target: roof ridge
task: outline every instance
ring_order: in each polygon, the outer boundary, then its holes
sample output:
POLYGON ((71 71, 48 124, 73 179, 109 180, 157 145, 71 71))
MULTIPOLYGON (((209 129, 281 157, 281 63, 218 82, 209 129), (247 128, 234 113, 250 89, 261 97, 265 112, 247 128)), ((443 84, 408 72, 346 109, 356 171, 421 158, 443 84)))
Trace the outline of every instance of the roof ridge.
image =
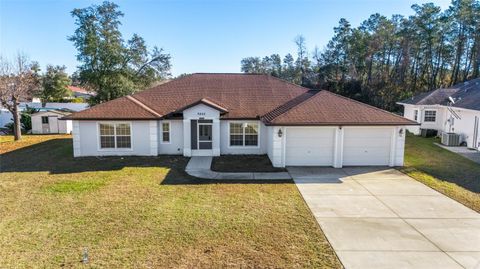
POLYGON ((267 75, 269 77, 273 78, 280 81, 297 87, 302 88, 308 91, 312 91, 312 89, 305 87, 301 85, 296 84, 292 82, 286 80, 282 78, 277 77, 270 74, 264 74, 267 75))
POLYGON ((259 117, 263 120, 264 119, 268 122, 272 121, 277 118, 290 111, 299 105, 303 103, 309 99, 313 96, 318 93, 318 92, 311 90, 306 92, 305 92, 289 100, 266 113, 263 116, 259 117))
POLYGON ((404 117, 399 115, 371 105, 361 102, 357 100, 346 97, 329 91, 327 90, 322 90, 322 92, 326 92, 328 94, 334 95, 341 98, 351 101, 364 106, 369 107, 381 112, 389 114, 398 118, 405 119, 404 117))
POLYGON ((217 106, 217 107, 222 109, 226 111, 228 111, 228 109, 223 105, 222 105, 218 102, 207 97, 204 97, 199 100, 202 102, 207 103, 211 103, 213 105, 217 106))
POLYGON ((137 99, 135 98, 131 95, 127 95, 126 98, 136 104, 140 107, 147 111, 153 115, 157 117, 162 117, 162 115, 158 113, 151 108, 146 105, 137 99))

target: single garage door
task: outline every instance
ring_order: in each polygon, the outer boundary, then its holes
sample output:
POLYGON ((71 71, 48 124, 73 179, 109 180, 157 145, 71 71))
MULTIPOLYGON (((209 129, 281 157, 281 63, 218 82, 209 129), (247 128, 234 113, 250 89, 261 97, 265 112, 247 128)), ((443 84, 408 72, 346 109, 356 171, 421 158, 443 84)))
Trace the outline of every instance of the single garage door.
POLYGON ((344 128, 344 141, 343 164, 344 166, 365 165, 379 165, 381 166, 389 164, 390 154, 390 149, 392 130, 391 128, 379 128, 372 127, 368 128, 344 128))
POLYGON ((334 146, 334 141, 335 129, 333 128, 319 127, 311 127, 309 128, 288 128, 286 134, 286 150, 285 161, 287 166, 333 166, 334 146))

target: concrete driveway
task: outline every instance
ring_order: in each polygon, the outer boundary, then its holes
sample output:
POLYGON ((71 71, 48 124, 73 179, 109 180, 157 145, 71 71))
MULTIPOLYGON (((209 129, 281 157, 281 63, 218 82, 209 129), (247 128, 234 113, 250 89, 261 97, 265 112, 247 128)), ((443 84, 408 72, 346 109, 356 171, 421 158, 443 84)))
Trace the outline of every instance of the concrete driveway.
POLYGON ((480 214, 414 180, 395 169, 356 167, 339 169, 311 167, 292 167, 288 169, 302 195, 341 261, 346 268, 459 268, 480 268, 480 214))

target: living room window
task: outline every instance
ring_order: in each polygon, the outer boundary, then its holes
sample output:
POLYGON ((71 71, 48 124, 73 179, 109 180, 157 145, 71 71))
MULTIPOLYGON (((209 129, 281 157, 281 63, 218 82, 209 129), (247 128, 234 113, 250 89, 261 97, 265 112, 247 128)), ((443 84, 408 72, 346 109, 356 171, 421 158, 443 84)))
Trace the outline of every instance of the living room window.
POLYGON ((168 122, 163 122, 162 125, 162 142, 165 143, 170 143, 170 123, 168 122))
POLYGON ((257 123, 251 123, 231 122, 229 126, 230 132, 230 146, 235 147, 243 147, 241 146, 248 147, 254 147, 258 146, 258 133, 259 127, 257 123))
POLYGON ((100 141, 100 149, 113 149, 117 148, 122 149, 131 149, 131 127, 129 123, 99 123, 100 141))
POLYGON ((434 110, 426 110, 424 113, 424 122, 435 122, 436 120, 436 111, 434 110))

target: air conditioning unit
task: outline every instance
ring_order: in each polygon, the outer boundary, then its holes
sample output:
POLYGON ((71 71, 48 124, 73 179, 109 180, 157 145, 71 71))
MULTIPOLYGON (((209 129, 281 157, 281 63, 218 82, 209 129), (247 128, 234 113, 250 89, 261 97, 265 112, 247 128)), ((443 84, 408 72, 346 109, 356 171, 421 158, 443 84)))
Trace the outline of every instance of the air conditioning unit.
POLYGON ((443 132, 441 138, 441 142, 443 145, 450 146, 459 146, 460 144, 460 135, 459 135, 455 133, 451 133, 443 132))

